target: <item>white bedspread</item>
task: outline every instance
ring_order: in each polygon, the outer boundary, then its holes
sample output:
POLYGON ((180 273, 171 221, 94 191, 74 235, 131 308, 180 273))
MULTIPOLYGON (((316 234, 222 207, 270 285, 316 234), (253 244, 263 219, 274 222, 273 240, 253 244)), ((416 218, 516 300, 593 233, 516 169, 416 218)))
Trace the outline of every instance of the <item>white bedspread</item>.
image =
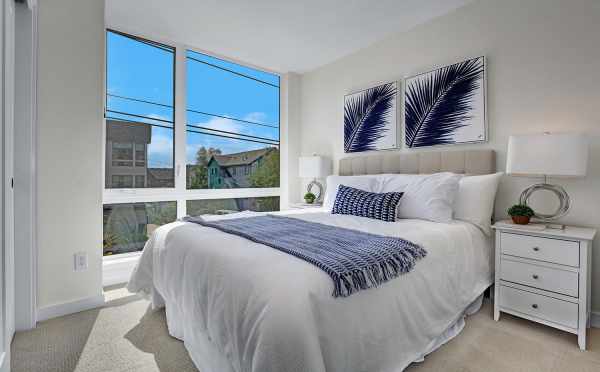
POLYGON ((241 371, 264 372, 400 371, 430 350, 442 333, 458 320, 467 306, 479 296, 492 282, 491 243, 479 229, 468 223, 458 221, 445 224, 410 219, 389 223, 359 217, 314 212, 293 214, 297 218, 385 235, 400 237, 422 245, 429 255, 417 263, 413 271, 373 289, 364 290, 345 298, 332 298, 333 284, 328 275, 309 263, 269 247, 213 229, 191 223, 177 222, 160 227, 147 243, 139 263, 128 285, 130 291, 151 294, 154 307, 166 306, 168 328, 172 336, 182 339, 194 362, 202 372, 226 372, 241 371))

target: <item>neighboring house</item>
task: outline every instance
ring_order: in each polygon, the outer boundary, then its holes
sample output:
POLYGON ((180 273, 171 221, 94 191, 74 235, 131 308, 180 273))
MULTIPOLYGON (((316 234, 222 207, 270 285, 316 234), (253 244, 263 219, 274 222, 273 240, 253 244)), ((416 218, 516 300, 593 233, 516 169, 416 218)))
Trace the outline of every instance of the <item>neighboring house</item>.
POLYGON ((148 168, 148 146, 151 142, 152 130, 150 125, 139 122, 133 123, 116 120, 107 120, 106 163, 106 188, 161 188, 174 186, 174 168, 148 168))
POLYGON ((147 187, 147 177, 148 145, 151 141, 151 126, 143 123, 131 123, 123 121, 113 120, 107 120, 106 158, 106 178, 105 183, 107 188, 136 188, 147 187))
POLYGON ((208 188, 216 189, 223 188, 242 188, 251 187, 249 180, 249 176, 257 169, 264 160, 265 156, 272 151, 276 151, 276 148, 267 148, 263 149, 224 155, 212 155, 208 162, 208 188))

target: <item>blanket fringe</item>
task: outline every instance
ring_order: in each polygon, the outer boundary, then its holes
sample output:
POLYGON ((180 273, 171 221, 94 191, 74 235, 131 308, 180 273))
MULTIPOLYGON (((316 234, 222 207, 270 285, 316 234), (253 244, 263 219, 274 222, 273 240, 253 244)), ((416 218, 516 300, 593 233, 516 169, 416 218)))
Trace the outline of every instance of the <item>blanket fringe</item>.
POLYGON ((334 288, 333 297, 347 297, 360 290, 377 287, 383 283, 388 281, 412 270, 417 260, 425 257, 427 253, 421 246, 415 245, 407 245, 395 253, 385 261, 371 266, 362 270, 355 270, 343 273, 334 277, 334 288))

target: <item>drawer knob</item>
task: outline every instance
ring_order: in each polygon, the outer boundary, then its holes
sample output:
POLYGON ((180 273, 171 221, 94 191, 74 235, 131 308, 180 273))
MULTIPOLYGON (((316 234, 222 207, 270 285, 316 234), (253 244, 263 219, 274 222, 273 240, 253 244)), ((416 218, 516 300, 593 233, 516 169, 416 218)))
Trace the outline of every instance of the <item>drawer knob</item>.
POLYGON ((534 274, 532 275, 533 279, 537 279, 536 280, 540 277, 538 275, 534 274))
POLYGON ((539 251, 540 248, 538 247, 533 247, 533 251, 537 251, 535 252, 539 251))
POLYGON ((537 309, 538 307, 538 305, 536 304, 532 304, 532 308, 537 309))

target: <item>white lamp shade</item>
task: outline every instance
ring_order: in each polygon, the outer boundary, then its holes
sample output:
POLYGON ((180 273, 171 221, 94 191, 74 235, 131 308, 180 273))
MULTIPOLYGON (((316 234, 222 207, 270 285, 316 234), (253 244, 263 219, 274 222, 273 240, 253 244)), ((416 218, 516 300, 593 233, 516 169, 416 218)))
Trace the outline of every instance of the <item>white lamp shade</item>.
POLYGON ((524 176, 578 177, 586 176, 588 157, 588 142, 584 135, 571 133, 551 134, 545 133, 541 134, 510 136, 508 146, 506 172, 511 175, 524 176))
POLYGON ((326 158, 319 156, 305 156, 299 158, 299 176, 302 178, 322 178, 326 177, 331 174, 331 166, 330 162, 326 158))

